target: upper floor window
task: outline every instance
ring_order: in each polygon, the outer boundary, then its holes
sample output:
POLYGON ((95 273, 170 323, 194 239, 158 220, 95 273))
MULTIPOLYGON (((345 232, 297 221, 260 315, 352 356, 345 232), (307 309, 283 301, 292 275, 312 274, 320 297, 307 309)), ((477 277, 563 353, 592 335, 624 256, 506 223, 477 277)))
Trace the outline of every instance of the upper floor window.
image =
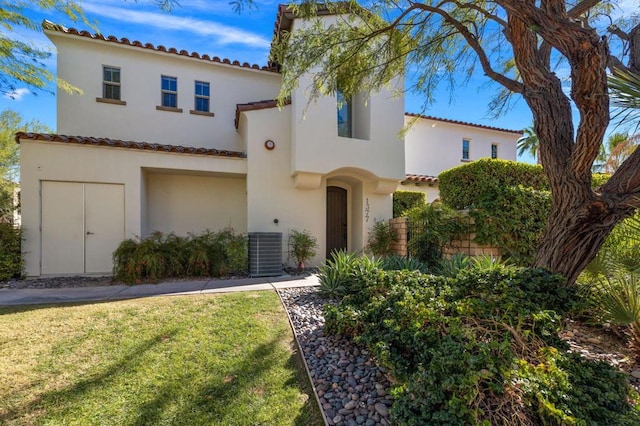
POLYGON ((121 100, 121 80, 120 76, 121 70, 117 67, 107 66, 103 66, 103 98, 113 100, 121 100))
POLYGON ((462 160, 469 160, 470 158, 470 140, 468 139, 463 139, 462 144, 462 160))
POLYGON ((498 145, 496 144, 491 144, 491 158, 493 159, 497 159, 498 157, 498 145))
POLYGON ((208 82, 196 81, 195 84, 195 99, 194 110, 202 112, 210 112, 210 86, 208 82))
POLYGON ((177 77, 161 76, 161 96, 162 100, 161 103, 162 107, 177 108, 177 77))
POLYGON ((341 90, 337 90, 336 94, 337 96, 337 118, 338 136, 352 138, 352 100, 346 98, 341 90))

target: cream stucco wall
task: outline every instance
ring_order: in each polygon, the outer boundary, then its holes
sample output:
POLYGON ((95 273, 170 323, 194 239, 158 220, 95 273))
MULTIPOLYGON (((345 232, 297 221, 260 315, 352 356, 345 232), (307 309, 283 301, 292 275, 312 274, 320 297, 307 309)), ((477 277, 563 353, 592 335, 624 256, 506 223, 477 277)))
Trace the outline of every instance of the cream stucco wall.
POLYGON ((179 235, 196 234, 206 230, 216 231, 227 228, 231 228, 238 233, 246 233, 247 219, 246 177, 224 177, 205 175, 190 175, 170 173, 159 173, 155 171, 145 172, 147 204, 144 234, 154 231, 160 231, 164 233, 174 232, 179 235))
POLYGON ((287 260, 286 246, 289 233, 292 229, 308 231, 318 239, 319 245, 316 256, 309 264, 317 267, 324 261, 326 250, 326 186, 337 186, 347 189, 348 219, 348 250, 353 251, 360 251, 366 243, 369 232, 375 220, 386 220, 392 216, 391 194, 379 194, 379 179, 370 172, 356 168, 341 168, 321 175, 317 185, 303 189, 296 188, 296 180, 288 168, 294 147, 288 130, 291 119, 291 105, 279 110, 275 108, 246 112, 241 115, 239 133, 244 135, 248 149, 247 199, 248 209, 248 232, 283 232, 283 259, 287 260), (266 149, 264 143, 267 139, 275 142, 275 148, 271 150, 266 149))
MULTIPOLYGON (((356 95, 352 102, 354 135, 368 135, 368 139, 348 138, 338 136, 337 125, 337 100, 335 95, 323 97, 309 102, 308 95, 313 70, 306 76, 302 77, 298 86, 291 95, 292 120, 291 125, 292 139, 294 146, 291 167, 293 173, 312 173, 327 174, 336 169, 351 168, 365 170, 382 179, 400 180, 404 178, 405 166, 404 145, 399 135, 404 123, 404 97, 398 94, 403 87, 403 78, 397 77, 389 88, 368 96, 356 95)), ((312 23, 298 20, 293 23, 293 32, 312 23)), ((325 25, 330 25, 340 18, 333 16, 321 17, 325 25)))
MULTIPOLYGON (((245 159, 180 154, 130 149, 22 140, 20 148, 22 199, 22 222, 24 233, 23 251, 25 260, 25 271, 28 276, 40 276, 40 257, 41 243, 40 232, 41 214, 40 187, 42 181, 50 181, 124 184, 124 215, 125 239, 142 235, 146 229, 145 216, 149 211, 146 205, 150 199, 146 194, 145 182, 143 169, 158 169, 176 174, 185 174, 193 172, 214 174, 241 180, 246 175, 247 163, 245 159)), ((61 251, 68 247, 59 247, 61 251)))
POLYGON ((89 136, 244 151, 234 126, 236 104, 275 98, 279 91, 281 78, 279 74, 217 63, 199 59, 54 32, 45 31, 58 50, 58 77, 81 89, 84 93, 70 95, 58 90, 57 105, 59 134, 89 136), (121 98, 127 105, 119 105, 97 102, 96 98, 102 98, 102 65, 112 66, 121 68, 121 98), (155 109, 161 102, 161 75, 177 77, 178 85, 178 108, 183 109, 180 113, 155 109), (210 82, 210 109, 214 117, 190 114, 190 110, 194 109, 194 86, 196 80, 210 82))
POLYGON ((487 157, 491 157, 491 144, 498 144, 498 158, 516 161, 516 141, 521 135, 513 133, 481 128, 468 125, 456 124, 422 118, 415 119, 410 116, 405 116, 405 123, 410 126, 405 137, 405 161, 407 174, 418 174, 436 176, 441 172, 448 169, 465 163, 462 159, 462 139, 470 139, 469 161, 487 157))

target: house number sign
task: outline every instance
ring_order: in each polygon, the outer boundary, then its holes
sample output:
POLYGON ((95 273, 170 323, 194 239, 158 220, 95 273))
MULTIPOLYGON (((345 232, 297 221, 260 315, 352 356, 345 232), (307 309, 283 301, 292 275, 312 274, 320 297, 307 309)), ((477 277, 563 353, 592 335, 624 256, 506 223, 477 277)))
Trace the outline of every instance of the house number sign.
POLYGON ((369 218, 370 208, 368 198, 366 198, 365 201, 365 206, 364 211, 365 215, 365 219, 367 223, 369 222, 369 218))

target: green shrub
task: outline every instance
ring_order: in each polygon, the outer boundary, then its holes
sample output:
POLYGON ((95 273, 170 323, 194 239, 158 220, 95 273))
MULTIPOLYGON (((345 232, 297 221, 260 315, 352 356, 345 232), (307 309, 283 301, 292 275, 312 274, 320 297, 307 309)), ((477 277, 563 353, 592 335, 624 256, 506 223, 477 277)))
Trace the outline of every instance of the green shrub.
POLYGON ((365 345, 395 379, 396 385, 392 392, 395 399, 391 414, 394 424, 420 425, 425 424, 637 424, 640 419, 624 375, 608 365, 586 361, 568 352, 558 337, 560 314, 570 309, 575 297, 573 290, 563 287, 563 278, 542 270, 502 266, 493 263, 480 269, 470 266, 453 279, 405 271, 377 271, 364 277, 359 292, 345 296, 338 305, 325 308, 326 329, 330 332, 344 334, 365 345))
POLYGON ((606 173, 593 173, 592 176, 592 188, 596 189, 608 181, 611 176, 610 174, 606 173))
POLYGON ((290 254, 295 260, 299 269, 304 270, 304 263, 316 255, 316 249, 318 246, 317 239, 311 235, 308 231, 298 231, 294 229, 290 231, 289 240, 290 254))
POLYGON ((480 159, 469 163, 446 170, 439 175, 439 192, 441 200, 444 204, 454 209, 459 210, 476 207, 480 203, 493 198, 495 192, 503 188, 523 185, 541 191, 550 191, 549 184, 541 166, 496 159, 480 159))
POLYGON ((369 234, 366 250, 374 256, 388 256, 392 254, 392 244, 398 241, 398 236, 396 232, 387 221, 375 221, 375 222, 369 234))
POLYGON ((426 204, 426 194, 421 192, 407 191, 397 191, 393 193, 393 218, 403 217, 407 211, 413 209, 411 208, 420 207, 426 204))
POLYGON ((114 279, 127 283, 156 282, 162 279, 179 277, 222 276, 234 273, 244 273, 247 269, 247 241, 244 235, 235 235, 232 230, 223 230, 219 232, 206 231, 202 234, 185 237, 178 236, 172 233, 167 235, 160 232, 155 232, 145 239, 139 240, 130 239, 123 241, 114 253, 114 266, 113 273, 114 279))
POLYGON ((455 237, 468 231, 467 219, 457 212, 445 206, 423 205, 425 206, 415 208, 407 212, 409 220, 409 229, 411 234, 408 239, 408 251, 410 256, 415 258, 424 263, 429 269, 435 267, 442 260, 444 246, 450 243, 455 237))
POLYGON ((21 278, 23 274, 23 263, 21 249, 22 231, 18 228, 14 228, 12 224, 4 223, 0 223, 0 281, 15 278, 21 278))
POLYGON ((549 192, 537 190, 519 185, 520 186, 504 186, 494 188, 491 197, 477 201, 476 207, 470 211, 469 215, 473 218, 476 236, 474 241, 480 244, 500 247, 503 251, 503 256, 513 263, 522 266, 530 266, 533 262, 538 241, 546 226, 546 219, 551 208, 551 196, 549 192))

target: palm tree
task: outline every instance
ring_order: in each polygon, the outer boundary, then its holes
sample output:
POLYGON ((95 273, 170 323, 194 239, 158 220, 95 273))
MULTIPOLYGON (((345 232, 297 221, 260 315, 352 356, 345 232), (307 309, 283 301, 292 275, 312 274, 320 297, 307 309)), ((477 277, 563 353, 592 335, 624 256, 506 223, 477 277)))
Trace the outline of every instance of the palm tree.
POLYGON ((537 164, 541 164, 540 159, 538 155, 538 138, 532 126, 528 127, 523 130, 524 136, 517 140, 517 152, 519 156, 525 155, 523 153, 528 153, 537 159, 537 164))
POLYGON ((621 123, 630 124, 636 122, 636 131, 640 126, 640 74, 617 70, 615 75, 609 75, 609 94, 612 105, 617 108, 617 112, 613 117, 621 123))

